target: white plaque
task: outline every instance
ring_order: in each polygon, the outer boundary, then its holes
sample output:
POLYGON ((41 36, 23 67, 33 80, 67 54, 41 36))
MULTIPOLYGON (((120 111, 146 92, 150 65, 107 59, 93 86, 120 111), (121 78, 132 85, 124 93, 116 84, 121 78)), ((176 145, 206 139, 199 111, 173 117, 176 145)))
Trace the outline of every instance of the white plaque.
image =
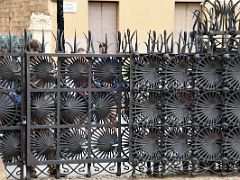
POLYGON ((66 12, 77 12, 77 3, 75 2, 63 2, 63 11, 66 12))

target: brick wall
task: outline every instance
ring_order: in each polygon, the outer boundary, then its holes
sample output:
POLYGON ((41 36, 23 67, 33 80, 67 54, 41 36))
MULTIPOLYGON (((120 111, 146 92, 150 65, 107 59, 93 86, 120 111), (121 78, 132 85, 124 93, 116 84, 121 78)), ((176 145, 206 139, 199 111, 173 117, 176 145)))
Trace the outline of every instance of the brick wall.
POLYGON ((18 35, 22 34, 24 29, 29 27, 30 23, 30 18, 32 13, 41 13, 48 14, 48 0, 0 0, 0 35, 8 33, 10 29, 12 34, 16 34, 18 35))

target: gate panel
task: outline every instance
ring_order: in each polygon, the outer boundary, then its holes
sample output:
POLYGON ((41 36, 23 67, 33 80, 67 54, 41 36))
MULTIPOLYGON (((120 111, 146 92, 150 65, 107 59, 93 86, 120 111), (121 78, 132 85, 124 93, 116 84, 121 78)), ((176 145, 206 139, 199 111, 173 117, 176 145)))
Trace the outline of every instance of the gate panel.
POLYGON ((24 118, 25 114, 24 109, 25 105, 22 99, 24 92, 24 83, 22 78, 23 76, 24 65, 23 64, 23 54, 12 54, 0 54, 0 156, 3 161, 5 165, 7 178, 19 179, 23 178, 24 145, 25 143, 23 138, 25 134, 24 133, 24 118))
POLYGON ((77 174, 90 176, 105 171, 109 173, 121 175, 124 168, 123 162, 128 162, 128 140, 129 76, 129 55, 85 55, 63 54, 41 54, 27 54, 27 83, 28 87, 27 98, 27 150, 27 157, 28 173, 34 165, 38 175, 51 175, 51 169, 56 169, 58 177, 60 172, 69 175, 77 174))
POLYGON ((130 148, 130 159, 133 163, 135 173, 138 171, 156 175, 168 175, 178 173, 183 173, 196 174, 208 171, 220 174, 225 174, 235 172, 239 170, 239 127, 239 76, 239 64, 240 60, 238 55, 226 55, 206 54, 200 55, 180 54, 176 55, 160 54, 144 54, 135 57, 131 65, 131 76, 130 137, 132 137, 130 148))
POLYGON ((239 90, 240 78, 240 62, 239 55, 195 54, 197 55, 185 54, 171 55, 165 54, 143 54, 136 56, 130 61, 130 56, 122 54, 116 55, 98 55, 56 54, 26 53, 26 68, 22 54, 5 54, 1 56, 0 69, 0 118, 1 122, 0 135, 0 154, 6 166, 9 178, 23 179, 23 166, 26 158, 28 177, 31 169, 35 169, 40 177, 54 175, 60 177, 61 173, 70 176, 90 176, 105 172, 119 175, 131 172, 135 174, 139 172, 156 175, 167 175, 179 173, 197 174, 209 171, 223 175, 239 171, 239 136, 240 132, 239 113, 240 95, 239 90), (27 117, 27 127, 25 130, 25 117, 27 117))

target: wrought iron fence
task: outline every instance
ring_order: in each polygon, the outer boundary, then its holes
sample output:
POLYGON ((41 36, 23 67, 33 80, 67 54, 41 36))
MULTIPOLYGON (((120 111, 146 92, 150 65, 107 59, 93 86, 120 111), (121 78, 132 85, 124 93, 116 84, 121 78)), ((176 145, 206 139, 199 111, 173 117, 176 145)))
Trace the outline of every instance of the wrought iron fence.
POLYGON ((1 81, 1 141, 0 152, 10 176, 14 178, 23 178, 23 166, 27 165, 27 177, 30 177, 30 171, 34 168, 39 176, 50 176, 52 167, 56 169, 58 178, 62 172, 66 175, 84 175, 89 176, 104 172, 120 175, 127 173, 136 175, 140 172, 144 172, 150 175, 166 175, 180 173, 185 173, 195 175, 207 171, 224 175, 239 171, 239 121, 239 67, 240 62, 238 54, 159 54, 155 53, 143 54, 81 54, 66 54, 27 53, 23 54, 2 54, 1 59, 0 73, 1 81))
POLYGON ((61 169, 68 174, 75 173, 90 176, 105 171, 119 175, 122 174, 122 162, 128 162, 128 120, 126 113, 129 110, 125 106, 129 98, 129 90, 124 87, 129 87, 129 79, 122 75, 129 72, 123 67, 130 63, 129 54, 115 55, 85 55, 63 54, 36 54, 27 54, 27 97, 27 154, 26 154, 28 166, 37 166, 36 169, 39 175, 48 173, 50 165, 59 165, 58 170, 61 169))
POLYGON ((159 37, 155 31, 149 31, 146 46, 147 54, 138 53, 138 41, 137 32, 117 33, 117 52, 113 54, 107 54, 108 41, 106 36, 105 43, 106 47, 105 54, 94 54, 93 39, 90 30, 86 36, 87 43, 86 54, 77 54, 76 33, 73 45, 67 42, 61 45, 63 35, 59 33, 56 38, 56 53, 44 53, 45 38, 43 33, 40 52, 28 53, 31 36, 25 31, 24 36, 21 41, 20 53, 15 53, 14 44, 20 44, 9 35, 9 40, 1 43, 0 68, 0 155, 6 166, 9 178, 19 179, 30 178, 35 171, 38 176, 49 176, 53 175, 59 178, 63 174, 67 176, 77 176, 81 175, 89 177, 103 172, 117 175, 130 174, 135 176, 141 173, 157 176, 175 175, 180 173, 195 175, 208 171, 214 173, 225 175, 239 171, 240 151, 240 91, 240 61, 239 26, 238 16, 235 12, 238 3, 217 1, 213 3, 205 0, 203 7, 212 6, 211 10, 204 8, 202 12, 195 10, 196 21, 190 34, 184 33, 180 34, 177 43, 177 53, 173 53, 175 46, 172 34, 168 35, 166 31, 159 37), (62 51, 65 44, 71 48, 71 54, 66 54, 62 51), (204 19, 200 19, 200 13, 204 14, 204 19), (26 166, 26 175, 24 170, 26 166))
POLYGON ((24 112, 25 104, 20 100, 23 96, 23 92, 21 92, 21 84, 23 84, 23 60, 23 54, 0 54, 0 78, 1 76, 0 85, 0 117, 1 121, 0 132, 0 147, 1 157, 6 167, 6 170, 9 176, 15 179, 19 178, 23 179, 24 154, 24 148, 23 148, 25 144, 24 140, 25 134, 25 126, 21 123, 25 121, 24 116, 24 112))
POLYGON ((230 173, 239 171, 239 144, 237 139, 239 139, 239 90, 238 85, 240 81, 239 76, 239 67, 240 60, 238 55, 194 54, 196 55, 178 54, 174 55, 158 54, 137 55, 133 60, 131 68, 131 84, 130 125, 131 129, 130 134, 130 159, 136 167, 136 170, 150 174, 157 175, 165 175, 179 173, 185 173, 193 175, 208 171, 224 175, 230 173))

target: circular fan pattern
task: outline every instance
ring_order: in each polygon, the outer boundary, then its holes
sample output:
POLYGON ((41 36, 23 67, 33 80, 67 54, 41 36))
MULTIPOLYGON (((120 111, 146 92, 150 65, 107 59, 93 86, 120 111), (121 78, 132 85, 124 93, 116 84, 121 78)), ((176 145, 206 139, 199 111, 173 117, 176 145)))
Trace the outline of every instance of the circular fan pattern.
POLYGON ((122 116, 125 122, 129 123, 129 108, 130 102, 129 104, 130 96, 130 92, 129 94, 130 88, 130 58, 126 58, 123 62, 122 65, 122 75, 123 85, 124 91, 122 97, 123 97, 122 100, 122 116))
POLYGON ((128 159, 129 155, 129 140, 130 142, 129 135, 129 128, 124 128, 121 135, 122 139, 122 156, 127 157, 128 159))
POLYGON ((82 57, 83 58, 70 57, 72 58, 68 58, 64 59, 62 67, 61 73, 63 77, 64 84, 69 87, 77 87, 75 88, 83 87, 87 87, 88 85, 89 67, 89 63, 87 59, 82 57))
POLYGON ((112 128, 98 128, 94 130, 92 134, 92 151, 95 158, 115 158, 117 155, 118 140, 116 132, 116 129, 112 128))
POLYGON ((199 96, 196 96, 196 101, 194 105, 194 108, 193 115, 197 123, 201 125, 212 126, 218 123, 222 119, 220 118, 221 112, 221 95, 216 92, 207 92, 209 93, 205 93, 199 96))
POLYGON ((229 160, 233 160, 238 161, 240 160, 240 128, 235 128, 231 130, 230 129, 230 133, 229 131, 224 139, 223 150, 229 160))
POLYGON ((217 56, 206 56, 198 61, 197 67, 195 72, 194 80, 195 78, 195 86, 204 89, 212 89, 219 88, 221 85, 222 81, 221 74, 223 70, 221 58, 217 56))
POLYGON ((132 76, 133 78, 133 83, 135 86, 135 88, 158 88, 162 86, 162 77, 160 73, 161 69, 160 60, 159 56, 153 55, 144 55, 146 56, 142 56, 140 60, 135 60, 133 67, 133 70, 134 72, 132 76))
POLYGON ((122 78, 125 83, 129 83, 130 77, 130 58, 128 58, 124 60, 122 64, 122 78))
POLYGON ((55 102, 53 96, 49 94, 41 93, 35 93, 37 94, 32 94, 31 99, 31 117, 32 123, 37 124, 43 125, 46 124, 53 124, 55 121, 55 113, 56 111, 55 106, 55 102))
POLYGON ((223 135, 220 129, 213 128, 215 129, 207 128, 206 128, 201 131, 197 133, 197 137, 195 139, 194 148, 195 156, 199 158, 198 159, 206 161, 210 161, 219 160, 221 156, 221 147, 223 135))
POLYGON ((134 123, 143 124, 154 124, 159 122, 161 118, 161 104, 160 94, 156 93, 149 93, 147 94, 139 94, 135 99, 133 103, 132 111, 133 113, 133 119, 134 123))
POLYGON ((178 161, 186 160, 190 158, 190 148, 189 139, 192 138, 187 135, 187 131, 180 130, 179 128, 173 128, 175 129, 171 129, 167 130, 166 135, 166 137, 164 145, 164 150, 166 155, 169 160, 178 161))
POLYGON ((72 160, 79 159, 83 159, 86 157, 87 153, 87 146, 88 148, 87 142, 87 138, 86 140, 87 135, 84 131, 83 129, 73 128, 68 130, 61 135, 60 144, 62 150, 62 154, 63 158, 70 159, 74 159, 72 160))
POLYGON ((226 60, 225 68, 224 66, 225 70, 223 73, 224 84, 228 87, 232 89, 239 89, 240 87, 240 65, 239 56, 235 56, 237 57, 231 58, 227 61, 226 60))
POLYGON ((5 88, 15 88, 16 84, 16 82, 20 81, 21 77, 21 64, 18 59, 13 57, 7 56, 3 57, 0 57, 0 87, 5 88))
POLYGON ((54 160, 56 155, 56 141, 54 137, 54 132, 51 131, 53 130, 47 129, 42 129, 40 130, 35 130, 32 135, 31 138, 31 151, 32 153, 38 161, 54 160))
POLYGON ((191 84, 190 80, 190 76, 188 72, 186 72, 190 69, 188 59, 187 61, 187 56, 183 56, 179 55, 172 58, 171 61, 168 62, 166 66, 166 83, 169 88, 180 88, 185 87, 183 88, 189 87, 187 86, 191 84))
POLYGON ((107 58, 102 58, 98 57, 100 58, 94 60, 93 65, 92 72, 93 70, 93 79, 96 86, 105 87, 113 87, 118 86, 119 82, 119 63, 117 59, 111 57, 107 58))
POLYGON ((3 159, 4 162, 9 162, 18 161, 20 160, 21 152, 21 136, 19 131, 6 131, 5 133, 4 131, 0 139, 0 155, 3 159))
POLYGON ((101 92, 103 93, 97 93, 93 94, 92 99, 92 106, 94 118, 97 122, 103 121, 105 124, 110 122, 114 122, 118 120, 116 119, 117 115, 117 101, 113 94, 109 93, 101 92))
POLYGON ((134 131, 134 135, 132 141, 133 154, 134 158, 135 158, 142 162, 143 161, 157 161, 161 160, 161 144, 160 140, 161 136, 160 133, 161 133, 160 129, 154 128, 156 129, 138 129, 134 131))
POLYGON ((228 124, 235 125, 239 126, 240 124, 240 93, 234 93, 234 94, 227 96, 224 102, 224 106, 223 117, 226 121, 228 124))
POLYGON ((171 125, 179 125, 187 122, 192 118, 190 117, 191 113, 190 106, 192 102, 192 97, 191 92, 187 92, 181 91, 183 92, 178 92, 169 96, 169 98, 167 98, 164 104, 165 104, 164 111, 164 117, 167 123, 171 125))
POLYGON ((15 103, 13 98, 6 94, 2 93, 0 93, 0 126, 6 126, 11 124, 16 120, 17 114, 17 108, 16 103, 15 103))
POLYGON ((31 57, 30 62, 31 83, 32 86, 40 88, 51 88, 55 86, 56 84, 56 65, 55 60, 49 57, 44 57, 38 56, 40 57, 31 57))
POLYGON ((127 122, 125 123, 129 123, 129 119, 130 107, 130 93, 126 91, 124 93, 123 91, 122 100, 121 108, 122 106, 122 111, 121 111, 123 120, 122 123, 127 122))
POLYGON ((61 99, 61 121, 68 124, 81 123, 85 122, 84 121, 87 117, 88 107, 88 103, 86 99, 81 95, 77 94, 69 94, 65 96, 63 95, 61 99))

